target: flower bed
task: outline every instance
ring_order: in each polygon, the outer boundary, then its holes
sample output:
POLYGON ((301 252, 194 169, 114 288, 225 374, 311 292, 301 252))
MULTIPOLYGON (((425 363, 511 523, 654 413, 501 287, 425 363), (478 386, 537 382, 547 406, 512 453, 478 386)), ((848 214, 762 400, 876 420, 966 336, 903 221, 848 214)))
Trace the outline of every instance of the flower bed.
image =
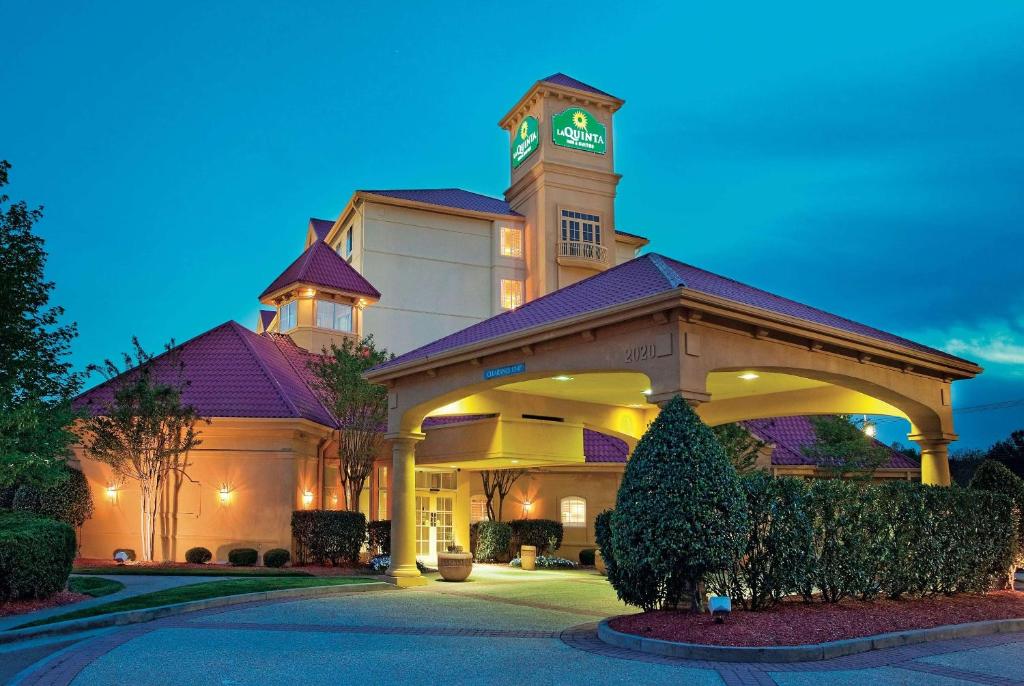
POLYGON ((649 638, 707 645, 763 647, 805 645, 906 630, 999 619, 1024 618, 1024 592, 998 591, 983 595, 965 594, 893 601, 884 599, 867 602, 848 599, 834 604, 808 604, 796 599, 786 600, 773 609, 755 612, 734 610, 722 625, 715 623, 709 614, 694 614, 687 611, 659 610, 615 618, 609 622, 613 629, 649 638))

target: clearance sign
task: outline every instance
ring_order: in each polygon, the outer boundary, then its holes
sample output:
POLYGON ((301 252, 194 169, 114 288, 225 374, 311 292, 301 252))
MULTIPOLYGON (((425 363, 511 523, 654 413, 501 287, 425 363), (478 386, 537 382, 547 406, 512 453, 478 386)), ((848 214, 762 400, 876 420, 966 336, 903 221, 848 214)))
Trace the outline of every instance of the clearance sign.
POLYGON ((539 122, 534 116, 526 116, 516 131, 512 141, 512 146, 511 155, 513 168, 517 167, 531 155, 539 146, 539 122))
POLYGON ((552 132, 554 145, 600 154, 606 154, 606 127, 591 114, 582 108, 572 107, 552 116, 552 132))

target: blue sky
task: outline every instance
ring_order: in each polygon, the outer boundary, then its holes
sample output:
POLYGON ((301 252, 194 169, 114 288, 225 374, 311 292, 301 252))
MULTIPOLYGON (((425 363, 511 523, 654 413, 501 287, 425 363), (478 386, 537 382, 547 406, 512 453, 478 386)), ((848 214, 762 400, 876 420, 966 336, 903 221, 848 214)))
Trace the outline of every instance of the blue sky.
MULTIPOLYGON (((463 3, 343 6, 339 3, 176 3, 170 8, 135 4, 17 3, 0 0, 5 26, 0 73, 0 156, 13 162, 11 196, 47 206, 40 232, 47 238, 56 300, 81 327, 74 358, 80 366, 119 353, 136 332, 151 350, 172 337, 182 341, 230 318, 253 326, 259 292, 299 253, 308 216, 335 217, 355 188, 460 187, 500 196, 508 184, 507 137, 495 123, 534 80, 561 70, 627 100, 616 118, 619 228, 649 236, 659 252, 973 359, 987 368, 982 378, 954 386, 955 407, 1024 398, 1024 294, 1020 251, 1024 241, 1024 8, 1021 3, 856 3, 843 11, 820 3, 771 5, 589 3, 578 11, 552 5, 463 3)), ((960 448, 985 446, 1024 424, 1024 406, 959 417, 960 448)), ((900 438, 905 426, 883 424, 885 439, 900 438)))

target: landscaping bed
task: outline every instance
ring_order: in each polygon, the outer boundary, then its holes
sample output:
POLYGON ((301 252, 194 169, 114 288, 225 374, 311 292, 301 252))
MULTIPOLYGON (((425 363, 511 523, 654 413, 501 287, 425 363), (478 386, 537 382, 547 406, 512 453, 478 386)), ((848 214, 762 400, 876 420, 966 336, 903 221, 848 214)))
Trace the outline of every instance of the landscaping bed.
POLYGON ((73 604, 90 598, 90 595, 69 591, 60 591, 44 599, 23 599, 0 602, 0 617, 20 615, 54 607, 73 604))
POLYGON ((214 563, 194 564, 182 562, 131 562, 120 565, 105 559, 76 559, 72 574, 109 575, 197 576, 268 576, 272 577, 311 576, 311 572, 300 569, 290 568, 248 567, 214 563))
POLYGON ((659 610, 613 618, 609 623, 614 630, 653 639, 708 645, 761 647, 806 645, 907 630, 1000 619, 1024 618, 1024 592, 999 591, 986 594, 963 594, 900 600, 877 599, 872 601, 844 600, 838 603, 806 603, 798 599, 787 600, 772 609, 753 612, 734 610, 722 624, 715 623, 709 614, 694 614, 688 611, 659 610))

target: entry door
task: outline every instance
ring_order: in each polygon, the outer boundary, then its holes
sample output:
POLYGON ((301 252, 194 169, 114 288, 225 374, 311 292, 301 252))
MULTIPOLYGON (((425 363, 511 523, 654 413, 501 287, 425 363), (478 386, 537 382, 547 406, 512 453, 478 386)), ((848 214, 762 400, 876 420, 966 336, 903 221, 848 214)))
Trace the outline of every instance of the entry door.
POLYGON ((416 495, 416 519, 417 555, 435 561, 437 552, 445 552, 450 544, 454 542, 453 515, 453 506, 454 500, 453 496, 431 495, 416 495))

